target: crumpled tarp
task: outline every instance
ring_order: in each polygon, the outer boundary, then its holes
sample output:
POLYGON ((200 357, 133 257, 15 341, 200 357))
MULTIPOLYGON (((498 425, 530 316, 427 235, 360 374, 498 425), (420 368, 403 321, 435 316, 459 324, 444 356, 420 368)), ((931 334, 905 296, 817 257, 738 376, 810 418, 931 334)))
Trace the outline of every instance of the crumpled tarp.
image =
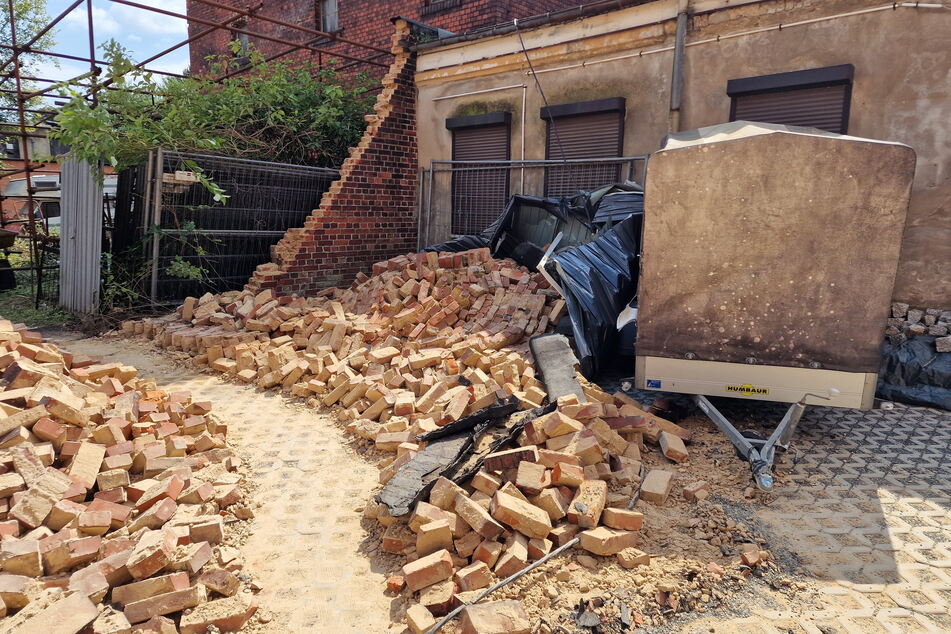
POLYGON ((557 281, 564 294, 582 373, 592 379, 602 366, 598 359, 616 357, 619 339, 616 324, 617 315, 636 297, 639 244, 644 205, 643 187, 634 182, 625 182, 606 186, 591 192, 580 192, 572 197, 550 198, 517 195, 512 197, 499 217, 480 234, 461 236, 441 244, 429 246, 424 250, 454 252, 489 246, 494 257, 509 258, 536 271, 546 251, 560 233, 561 238, 545 271, 557 281))
POLYGON ((596 376, 602 365, 602 360, 616 355, 618 342, 617 317, 636 296, 639 267, 638 259, 640 234, 643 214, 630 216, 599 237, 585 244, 554 255, 548 270, 560 284, 567 305, 582 373, 589 378, 596 376))
POLYGON ((920 336, 897 345, 886 343, 883 348, 883 358, 877 388, 877 396, 882 399, 910 404, 951 410, 951 353, 938 353, 935 348, 935 337, 927 336, 920 336))

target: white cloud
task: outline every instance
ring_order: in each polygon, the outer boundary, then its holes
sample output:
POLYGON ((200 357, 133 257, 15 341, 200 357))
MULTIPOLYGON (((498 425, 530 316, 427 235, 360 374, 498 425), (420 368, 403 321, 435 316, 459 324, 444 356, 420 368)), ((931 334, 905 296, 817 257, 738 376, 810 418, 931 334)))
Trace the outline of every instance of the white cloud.
MULTIPOLYGON (((98 40, 100 35, 117 36, 118 40, 137 38, 152 35, 161 35, 174 36, 184 40, 187 35, 187 22, 182 19, 138 8, 112 3, 94 5, 93 10, 94 28, 98 40)), ((182 14, 186 13, 185 0, 137 0, 142 4, 182 14)), ((64 20, 64 24, 77 29, 85 30, 87 26, 87 13, 81 6, 71 12, 64 20)))
MULTIPOLYGON (((122 29, 119 23, 110 12, 98 6, 93 6, 93 27, 97 35, 114 35, 119 33, 122 29)), ((88 28, 88 19, 85 7, 82 5, 69 13, 62 23, 66 25, 84 31, 88 28)))

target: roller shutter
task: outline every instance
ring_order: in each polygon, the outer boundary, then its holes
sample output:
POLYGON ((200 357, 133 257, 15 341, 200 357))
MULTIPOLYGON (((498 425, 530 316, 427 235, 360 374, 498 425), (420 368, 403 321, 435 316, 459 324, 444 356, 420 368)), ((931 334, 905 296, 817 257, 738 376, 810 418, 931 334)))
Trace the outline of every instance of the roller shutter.
POLYGON ((822 87, 780 91, 734 97, 733 115, 732 120, 744 120, 811 127, 842 134, 847 133, 847 125, 850 85, 837 85, 822 87))
POLYGON ((479 233, 493 222, 502 211, 509 197, 509 170, 507 166, 496 167, 477 164, 466 165, 467 161, 508 161, 510 157, 510 126, 506 124, 472 127, 461 127, 453 130, 452 160, 463 163, 453 165, 452 182, 452 223, 451 230, 453 234, 466 234, 479 233))
MULTIPOLYGON (((546 159, 553 160, 621 157, 623 134, 623 112, 607 112, 593 114, 554 118, 554 126, 550 120, 547 127, 546 159)), ((545 194, 549 196, 571 195, 580 190, 591 190, 617 181, 619 177, 619 165, 577 164, 549 167, 546 171, 545 194)))

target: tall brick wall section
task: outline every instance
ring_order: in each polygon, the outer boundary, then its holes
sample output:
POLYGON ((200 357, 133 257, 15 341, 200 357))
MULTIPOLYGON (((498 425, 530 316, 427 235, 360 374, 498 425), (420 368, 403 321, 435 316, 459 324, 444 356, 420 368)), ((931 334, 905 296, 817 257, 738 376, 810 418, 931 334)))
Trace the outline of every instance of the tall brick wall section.
POLYGON ((272 251, 274 261, 259 267, 247 285, 253 289, 273 288, 280 294, 311 294, 323 288, 351 281, 358 272, 370 270, 372 263, 415 250, 417 233, 416 205, 417 177, 416 98, 414 80, 416 54, 408 52, 401 42, 411 35, 407 22, 399 20, 392 41, 393 63, 382 81, 382 88, 374 107, 374 113, 367 116, 368 126, 361 140, 343 164, 340 177, 322 197, 320 207, 309 216, 301 228, 291 228, 272 251))
MULTIPOLYGON (((457 33, 463 33, 505 22, 578 5, 581 0, 465 0, 436 2, 397 0, 339 0, 339 35, 350 40, 384 48, 388 47, 392 27, 390 19, 398 15, 410 18, 457 33)), ((320 29, 316 0, 269 0, 258 13, 310 28, 320 29)), ((206 69, 205 58, 211 55, 231 54, 227 45, 233 36, 226 30, 217 30, 190 45, 192 71, 196 73, 206 69)), ((295 42, 311 41, 315 36, 252 18, 248 21, 247 30, 295 42)), ((221 22, 234 14, 211 6, 195 0, 187 0, 187 12, 189 16, 210 21, 221 22)), ((319 45, 322 50, 347 53, 359 58, 376 57, 377 61, 388 61, 387 56, 361 47, 332 42, 319 45)), ((339 67, 350 62, 328 55, 320 55, 310 50, 299 50, 282 58, 290 61, 320 63, 333 62, 339 67)), ((256 49, 268 56, 288 48, 275 42, 250 38, 256 49)), ((376 78, 386 71, 378 66, 357 64, 349 67, 348 71, 366 71, 376 78)), ((252 0, 221 0, 236 7, 246 9, 253 4, 252 0)), ((193 36, 208 26, 190 21, 188 35, 193 36)))

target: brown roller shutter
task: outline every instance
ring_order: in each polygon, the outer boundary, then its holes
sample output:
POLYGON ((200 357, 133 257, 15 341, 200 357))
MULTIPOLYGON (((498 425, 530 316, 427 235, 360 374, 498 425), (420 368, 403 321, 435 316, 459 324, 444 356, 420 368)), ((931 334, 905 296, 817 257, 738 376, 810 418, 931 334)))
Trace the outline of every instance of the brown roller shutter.
POLYGON ((508 161, 510 157, 510 125, 504 124, 453 129, 452 160, 464 163, 454 165, 452 176, 452 221, 451 230, 453 234, 466 234, 479 233, 493 222, 502 211, 509 197, 509 169, 505 166, 494 167, 481 164, 465 165, 466 161, 508 161))
MULTIPOLYGON (((623 135, 623 112, 606 112, 602 113, 557 118, 548 122, 546 160, 605 158, 621 156, 623 135)), ((545 193, 549 196, 571 195, 580 190, 591 190, 617 181, 619 177, 619 166, 615 164, 601 165, 594 164, 549 167, 546 171, 545 193)))
POLYGON ((789 125, 813 127, 832 132, 846 134, 851 85, 845 84, 839 85, 770 92, 738 96, 734 97, 732 120, 747 120, 789 125))

